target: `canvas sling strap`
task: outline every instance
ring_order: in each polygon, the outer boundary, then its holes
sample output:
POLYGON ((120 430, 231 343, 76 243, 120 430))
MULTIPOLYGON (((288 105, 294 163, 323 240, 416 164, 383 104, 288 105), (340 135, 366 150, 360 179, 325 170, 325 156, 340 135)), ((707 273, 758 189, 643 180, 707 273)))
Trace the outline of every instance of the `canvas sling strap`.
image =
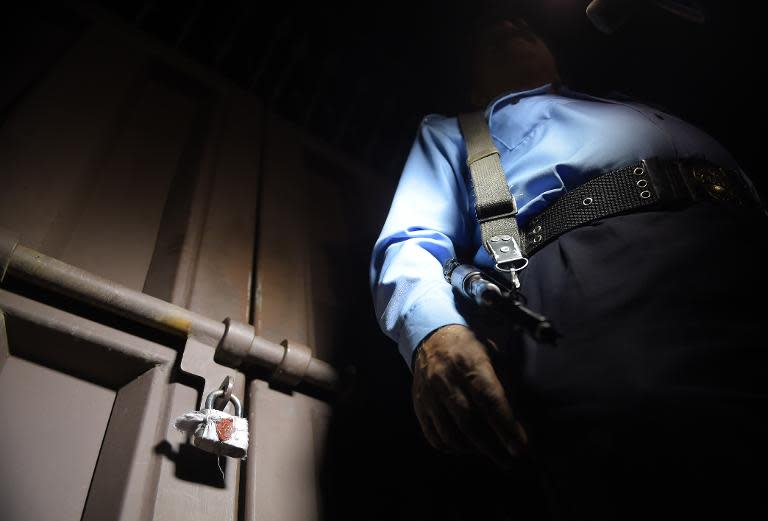
POLYGON ((508 273, 515 287, 520 287, 516 272, 526 267, 528 260, 523 254, 519 228, 516 220, 517 206, 514 197, 510 192, 500 160, 500 153, 494 144, 483 112, 461 113, 458 118, 461 131, 464 137, 467 151, 467 164, 470 172, 475 198, 476 216, 480 226, 482 244, 494 260, 496 269, 508 273))
POLYGON ((519 287, 515 272, 527 266, 527 258, 555 238, 574 228, 599 219, 631 211, 708 201, 737 214, 765 217, 768 213, 754 189, 741 173, 720 166, 698 157, 688 157, 676 160, 644 159, 595 176, 562 196, 541 213, 531 218, 521 234, 516 221, 517 208, 514 198, 508 189, 498 150, 493 143, 484 113, 460 114, 459 121, 467 150, 467 160, 476 201, 476 211, 484 246, 494 259, 498 270, 511 272, 512 283, 519 287))

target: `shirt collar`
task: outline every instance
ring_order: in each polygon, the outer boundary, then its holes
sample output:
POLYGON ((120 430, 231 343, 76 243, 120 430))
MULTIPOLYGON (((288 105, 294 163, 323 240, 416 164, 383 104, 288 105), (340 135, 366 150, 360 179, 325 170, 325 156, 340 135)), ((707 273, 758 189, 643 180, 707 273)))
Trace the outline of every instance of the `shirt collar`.
POLYGON ((541 86, 529 90, 504 93, 491 101, 485 110, 485 114, 487 121, 492 116, 496 109, 503 105, 511 103, 515 103, 521 98, 538 95, 547 93, 557 84, 553 83, 548 83, 541 86))

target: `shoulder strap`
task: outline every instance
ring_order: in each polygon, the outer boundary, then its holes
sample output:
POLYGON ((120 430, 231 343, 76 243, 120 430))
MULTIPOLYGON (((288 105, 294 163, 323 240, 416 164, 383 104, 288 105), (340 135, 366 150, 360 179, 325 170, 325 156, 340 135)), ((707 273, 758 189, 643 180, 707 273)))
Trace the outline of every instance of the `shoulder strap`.
POLYGON ((514 272, 521 270, 527 265, 528 261, 522 254, 520 236, 516 220, 517 208, 515 200, 508 187, 503 169, 500 162, 500 154, 493 141, 483 112, 459 114, 459 124, 467 147, 467 164, 469 168, 475 197, 476 214, 481 230, 483 245, 495 261, 497 270, 511 273, 514 284, 519 285, 514 272))

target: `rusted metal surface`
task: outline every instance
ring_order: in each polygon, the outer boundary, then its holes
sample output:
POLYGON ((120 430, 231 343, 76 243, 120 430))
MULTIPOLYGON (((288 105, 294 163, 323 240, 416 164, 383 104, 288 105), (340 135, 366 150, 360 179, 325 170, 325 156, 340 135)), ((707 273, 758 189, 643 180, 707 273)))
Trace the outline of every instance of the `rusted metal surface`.
POLYGON ((217 436, 220 441, 226 441, 230 439, 232 435, 233 431, 233 420, 229 418, 225 418, 216 423, 216 428, 217 436))

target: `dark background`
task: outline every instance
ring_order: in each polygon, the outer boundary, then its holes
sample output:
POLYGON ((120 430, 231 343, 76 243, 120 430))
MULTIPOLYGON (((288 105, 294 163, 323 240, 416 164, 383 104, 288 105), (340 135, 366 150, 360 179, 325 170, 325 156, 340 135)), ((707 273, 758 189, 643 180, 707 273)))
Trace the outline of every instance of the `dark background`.
MULTIPOLYGON (((94 2, 120 20, 156 38, 258 95, 279 113, 320 138, 358 158, 385 176, 397 176, 421 118, 429 112, 454 113, 466 107, 468 78, 466 52, 470 20, 488 6, 489 1, 447 0, 368 2, 264 2, 241 0, 98 0, 94 2)), ((493 0, 521 7, 553 47, 566 82, 573 88, 601 92, 614 90, 660 105, 707 130, 726 145, 750 173, 757 167, 752 151, 759 148, 756 134, 747 129, 748 114, 755 116, 755 99, 763 64, 759 50, 763 10, 760 3, 700 0, 708 20, 699 26, 654 7, 642 10, 615 34, 604 35, 593 27, 583 12, 589 0, 493 0)), ((62 1, 48 7, 51 18, 60 15, 62 1)))
MULTIPOLYGON (((466 109, 468 21, 483 3, 450 1, 354 3, 253 2, 229 0, 103 0, 94 2, 116 18, 255 93, 276 112, 323 141, 362 162, 394 187, 421 117, 432 112, 451 114, 466 109)), ((507 519, 509 510, 521 514, 515 519, 538 519, 544 515, 535 476, 524 463, 512 474, 502 474, 481 460, 443 456, 429 449, 420 434, 410 401, 410 374, 392 342, 377 329, 367 285, 367 261, 372 243, 366 242, 345 262, 350 300, 358 303, 340 342, 339 366, 354 368, 354 386, 337 406, 323 472, 325 519, 336 520, 484 520, 507 519)), ((764 195, 768 185, 759 166, 763 147, 761 78, 765 61, 760 49, 763 21, 761 3, 702 1, 708 22, 698 26, 656 9, 635 16, 615 35, 603 35, 584 16, 585 0, 540 0, 524 3, 543 36, 552 43, 566 82, 573 88, 599 93, 617 91, 661 106, 708 131, 729 149, 764 195)), ((31 3, 53 26, 71 16, 62 3, 31 3)), ((5 28, 3 36, 32 50, 46 42, 26 39, 22 27, 5 28)), ((3 68, 35 65, 18 63, 6 54, 3 68)), ((361 237, 375 237, 377 230, 360 230, 361 237)), ((367 195, 389 200, 391 192, 367 195)), ((724 252, 728 245, 715 245, 724 252)))

